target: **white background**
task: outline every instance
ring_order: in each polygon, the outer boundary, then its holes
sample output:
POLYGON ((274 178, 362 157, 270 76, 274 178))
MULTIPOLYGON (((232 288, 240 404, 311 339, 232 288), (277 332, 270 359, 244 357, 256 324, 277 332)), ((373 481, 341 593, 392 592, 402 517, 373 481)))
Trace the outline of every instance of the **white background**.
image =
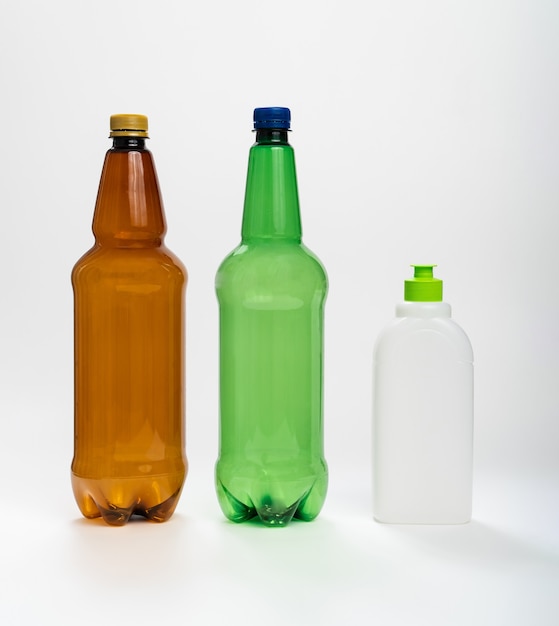
POLYGON ((557 209, 559 198, 559 4, 554 0, 388 1, 137 1, 3 0, 0 16, 0 212, 2 290, 0 336, 0 609, 2 624, 56 625, 109 623, 261 624, 552 625, 559 621, 559 262, 557 209), (149 115, 151 141, 166 207, 169 246, 185 263, 191 273, 187 294, 187 451, 191 467, 177 513, 162 526, 139 521, 117 529, 81 519, 69 486, 73 425, 73 361, 71 267, 92 244, 90 227, 111 113, 136 112, 149 115), (217 308, 212 282, 221 259, 238 243, 253 107, 274 105, 291 107, 305 242, 323 261, 331 278, 326 317, 325 433, 331 483, 322 515, 312 524, 294 523, 282 530, 227 523, 220 512, 213 490, 213 466, 217 453, 217 308), (413 262, 436 262, 455 318, 471 337, 476 360, 474 521, 459 527, 382 526, 372 520, 370 466, 371 354, 377 332, 389 321, 413 262))

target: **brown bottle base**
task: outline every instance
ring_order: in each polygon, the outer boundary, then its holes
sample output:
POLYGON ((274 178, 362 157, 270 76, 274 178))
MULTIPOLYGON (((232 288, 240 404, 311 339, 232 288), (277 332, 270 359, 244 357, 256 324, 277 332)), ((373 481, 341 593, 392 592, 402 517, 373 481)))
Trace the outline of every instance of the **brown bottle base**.
POLYGON ((80 477, 72 473, 72 485, 75 497, 79 508, 84 517, 91 519, 101 517, 108 525, 121 526, 126 524, 132 516, 140 516, 155 522, 165 522, 172 516, 181 494, 185 473, 181 472, 176 474, 145 477, 92 479, 80 477))

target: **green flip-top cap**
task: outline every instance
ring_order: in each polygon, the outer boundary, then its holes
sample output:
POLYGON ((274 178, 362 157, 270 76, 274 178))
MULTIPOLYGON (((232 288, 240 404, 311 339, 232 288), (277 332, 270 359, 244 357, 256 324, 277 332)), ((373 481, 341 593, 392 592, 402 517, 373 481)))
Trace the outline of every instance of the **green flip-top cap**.
POLYGON ((442 301, 443 281, 433 277, 433 269, 437 265, 412 265, 414 268, 414 278, 405 280, 404 297, 405 301, 430 302, 435 302, 442 301))

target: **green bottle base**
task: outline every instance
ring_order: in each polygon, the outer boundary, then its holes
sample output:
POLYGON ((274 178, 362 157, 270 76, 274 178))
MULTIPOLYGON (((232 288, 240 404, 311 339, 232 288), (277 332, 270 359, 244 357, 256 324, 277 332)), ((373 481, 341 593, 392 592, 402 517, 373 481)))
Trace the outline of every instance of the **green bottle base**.
POLYGON ((229 481, 221 479, 218 471, 216 478, 216 487, 219 504, 225 516, 232 522, 239 523, 256 518, 266 526, 275 527, 285 527, 293 518, 305 521, 311 521, 317 517, 325 500, 328 480, 326 472, 318 477, 309 477, 279 484, 274 480, 241 478, 238 474, 229 481))

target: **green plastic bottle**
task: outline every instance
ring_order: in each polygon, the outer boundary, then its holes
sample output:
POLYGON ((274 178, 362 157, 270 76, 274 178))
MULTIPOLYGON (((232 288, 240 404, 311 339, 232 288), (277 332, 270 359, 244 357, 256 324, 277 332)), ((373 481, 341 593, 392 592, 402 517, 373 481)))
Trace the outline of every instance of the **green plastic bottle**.
POLYGON ((327 467, 323 452, 323 313, 328 284, 325 272, 319 260, 302 243, 294 151, 288 141, 290 110, 280 107, 254 109, 255 142, 250 151, 243 218, 241 243, 221 264, 216 277, 216 289, 220 313, 220 452, 216 467, 216 487, 220 505, 226 517, 236 523, 258 516, 265 525, 284 527, 293 517, 308 521, 314 519, 321 510, 327 491, 327 467))

